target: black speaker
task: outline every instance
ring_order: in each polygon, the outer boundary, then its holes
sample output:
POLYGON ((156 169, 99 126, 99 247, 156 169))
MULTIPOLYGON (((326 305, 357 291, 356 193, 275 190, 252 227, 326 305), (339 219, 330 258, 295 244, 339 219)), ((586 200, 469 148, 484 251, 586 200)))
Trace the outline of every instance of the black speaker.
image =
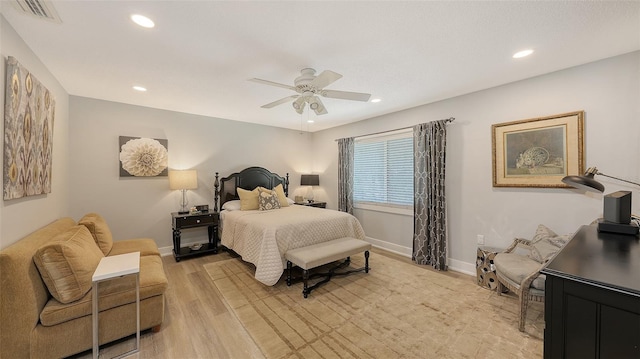
POLYGON ((604 196, 604 219, 610 222, 622 224, 629 224, 631 220, 631 204, 632 192, 628 191, 616 191, 618 192, 611 193, 604 196))

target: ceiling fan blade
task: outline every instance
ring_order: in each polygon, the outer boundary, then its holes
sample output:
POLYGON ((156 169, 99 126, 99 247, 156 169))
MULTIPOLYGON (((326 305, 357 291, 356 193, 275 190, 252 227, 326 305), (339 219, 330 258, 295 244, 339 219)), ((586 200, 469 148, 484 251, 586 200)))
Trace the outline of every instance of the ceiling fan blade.
POLYGON ((343 76, 330 70, 325 70, 311 81, 310 85, 314 86, 318 89, 322 89, 332 83, 336 81, 343 76))
POLYGON ((296 88, 292 86, 278 83, 266 80, 254 78, 248 80, 250 81, 267 85, 285 88, 288 89, 295 91, 296 91, 296 88))
POLYGON ((296 111, 298 114, 302 114, 303 111, 306 104, 305 98, 301 96, 295 101, 294 100, 293 106, 296 111))
POLYGON ((330 90, 323 90, 318 93, 321 95, 328 98, 332 98, 350 100, 361 101, 365 102, 368 101, 371 95, 366 93, 348 92, 344 91, 330 90))
POLYGON ((309 104, 310 108, 314 110, 316 114, 316 115, 320 115, 327 114, 328 113, 322 102, 319 97, 315 96, 310 100, 309 104))
POLYGON ((290 101, 294 99, 299 97, 299 95, 292 95, 270 103, 260 106, 263 108, 271 108, 276 106, 290 101))

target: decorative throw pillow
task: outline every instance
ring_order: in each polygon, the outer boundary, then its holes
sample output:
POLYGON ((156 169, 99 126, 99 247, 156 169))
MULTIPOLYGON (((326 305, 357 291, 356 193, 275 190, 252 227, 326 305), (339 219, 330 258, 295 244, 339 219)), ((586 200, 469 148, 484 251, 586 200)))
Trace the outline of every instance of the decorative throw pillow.
POLYGON ((106 222, 103 217, 96 213, 88 213, 79 220, 78 224, 86 227, 89 231, 102 252, 105 256, 109 254, 113 246, 113 239, 112 234, 106 222))
POLYGON ((252 191, 245 190, 241 188, 236 188, 237 192, 240 198, 241 204, 241 210, 257 210, 259 206, 258 203, 258 187, 252 191))
POLYGON ((277 186, 273 188, 273 189, 277 195, 280 205, 280 207, 288 207, 289 203, 283 189, 283 185, 282 184, 278 184, 277 186))
POLYGON ((532 259, 538 262, 543 263, 550 259, 557 252, 568 242, 570 236, 560 236, 544 225, 540 224, 537 229, 536 233, 531 242, 532 244, 532 250, 529 256, 532 259))
POLYGON ((279 199, 276 191, 270 190, 265 189, 260 187, 259 190, 258 203, 259 201, 259 210, 263 211, 266 210, 270 210, 277 209, 281 208, 279 199))
POLYGON ((100 261, 104 256, 100 249, 96 244, 89 230, 84 225, 77 225, 56 236, 48 243, 37 250, 33 258, 43 280, 52 296, 60 302, 66 304, 82 298, 92 287, 92 276, 100 261))
POLYGON ((561 249, 554 245, 547 239, 543 239, 533 244, 532 243, 532 247, 531 254, 528 256, 532 259, 540 263, 543 263, 550 259, 561 249))
POLYGON ((550 229, 544 225, 540 224, 537 228, 534 236, 530 242, 535 243, 545 238, 553 237, 557 237, 558 235, 550 229))

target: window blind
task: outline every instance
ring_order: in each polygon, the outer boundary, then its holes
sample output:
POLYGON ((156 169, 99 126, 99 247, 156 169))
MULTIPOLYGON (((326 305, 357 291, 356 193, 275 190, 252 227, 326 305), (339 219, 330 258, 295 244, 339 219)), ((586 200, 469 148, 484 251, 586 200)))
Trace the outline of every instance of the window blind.
POLYGON ((413 207, 413 139, 411 130, 403 132, 363 139, 356 139, 354 146, 354 202, 399 207, 413 207))

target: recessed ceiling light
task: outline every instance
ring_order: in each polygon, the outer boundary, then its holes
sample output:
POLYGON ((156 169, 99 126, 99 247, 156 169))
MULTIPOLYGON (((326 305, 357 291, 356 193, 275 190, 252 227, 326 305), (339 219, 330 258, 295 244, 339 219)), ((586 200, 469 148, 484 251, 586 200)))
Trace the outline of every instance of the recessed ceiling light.
POLYGON ((145 87, 139 86, 133 86, 133 89, 137 91, 144 92, 148 91, 147 90, 145 87))
POLYGON ((522 58, 531 55, 534 51, 531 49, 527 49, 518 52, 513 55, 513 58, 522 58))
POLYGON ((131 15, 131 20, 137 24, 143 27, 148 28, 152 28, 155 26, 154 22, 150 19, 142 15, 134 14, 135 15, 131 15))
POLYGON ((307 120, 307 123, 314 123, 314 120, 307 120))
POLYGON ((381 101, 381 99, 377 98, 372 99, 370 102, 375 103, 377 103, 381 101))

